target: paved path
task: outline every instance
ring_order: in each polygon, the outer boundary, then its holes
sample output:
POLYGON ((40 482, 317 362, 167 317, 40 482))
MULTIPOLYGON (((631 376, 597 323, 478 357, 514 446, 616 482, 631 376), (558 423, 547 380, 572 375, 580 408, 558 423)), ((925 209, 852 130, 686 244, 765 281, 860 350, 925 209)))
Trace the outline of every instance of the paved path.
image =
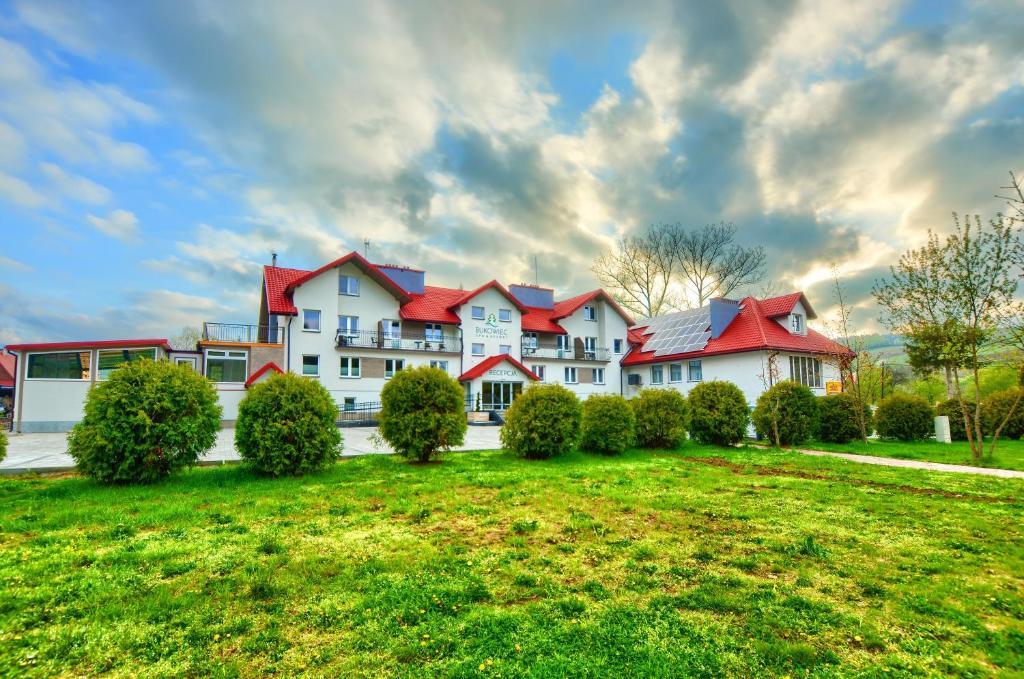
POLYGON ((1004 478, 1024 478, 1024 471, 979 467, 883 457, 836 452, 832 452, 802 449, 793 449, 797 452, 812 456, 836 457, 855 462, 883 466, 909 468, 933 471, 966 473, 999 477, 1004 478))
MULTIPOLYGON (((74 461, 67 453, 66 433, 54 434, 10 434, 6 459, 0 465, 0 473, 20 473, 32 471, 56 471, 74 469, 74 461)), ((370 441, 370 437, 377 429, 373 427, 342 428, 344 456, 372 454, 389 454, 393 452, 386 445, 383 449, 370 441)), ((470 426, 467 432, 464 444, 459 450, 484 450, 500 448, 499 434, 500 428, 495 426, 470 426)), ((234 429, 221 429, 215 447, 200 459, 202 464, 215 464, 219 462, 237 461, 239 457, 234 447, 234 429)))

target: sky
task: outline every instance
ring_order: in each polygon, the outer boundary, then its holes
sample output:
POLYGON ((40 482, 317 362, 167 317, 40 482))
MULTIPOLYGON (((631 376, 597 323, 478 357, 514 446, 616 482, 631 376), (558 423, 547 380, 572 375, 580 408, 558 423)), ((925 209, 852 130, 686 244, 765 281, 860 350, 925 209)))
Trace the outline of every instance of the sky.
POLYGON ((617 238, 662 223, 733 222, 744 245, 764 245, 768 255, 767 290, 804 290, 823 320, 834 313, 831 270, 836 265, 863 331, 879 327, 869 289, 905 249, 922 244, 928 229, 949 232, 952 211, 993 215, 1003 206, 995 196, 1012 170, 1024 173, 1024 0, 945 1, 688 2, 278 2, 238 1, 0 2, 0 343, 171 336, 205 321, 256 323, 262 268, 276 251, 282 266, 313 269, 369 242, 370 260, 424 268, 431 284, 472 287, 493 278, 509 283, 538 279, 564 296, 596 287, 590 262, 617 238))

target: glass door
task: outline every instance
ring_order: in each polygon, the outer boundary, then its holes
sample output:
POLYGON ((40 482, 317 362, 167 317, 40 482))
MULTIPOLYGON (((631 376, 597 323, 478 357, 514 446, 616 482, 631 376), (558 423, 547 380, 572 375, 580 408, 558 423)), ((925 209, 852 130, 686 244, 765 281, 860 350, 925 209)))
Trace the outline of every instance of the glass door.
POLYGON ((485 410, 497 410, 502 411, 507 409, 511 404, 514 398, 521 394, 522 390, 522 382, 482 382, 482 408, 485 410))

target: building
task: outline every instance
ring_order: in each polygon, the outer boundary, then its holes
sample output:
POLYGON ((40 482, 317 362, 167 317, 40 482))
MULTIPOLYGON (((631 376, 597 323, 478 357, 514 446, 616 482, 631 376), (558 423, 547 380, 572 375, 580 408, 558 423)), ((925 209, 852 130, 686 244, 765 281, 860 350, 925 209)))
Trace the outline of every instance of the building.
POLYGON ((0 352, 0 432, 11 428, 13 421, 12 417, 15 391, 16 357, 12 354, 0 352))
POLYGON ((427 285, 425 272, 403 266, 374 264, 354 251, 315 270, 298 270, 271 265, 264 267, 257 325, 204 322, 202 337, 194 351, 172 350, 165 339, 19 344, 7 347, 17 355, 15 427, 18 431, 65 431, 80 419, 86 391, 124 361, 142 357, 173 360, 209 377, 214 382, 227 424, 237 418, 238 405, 250 386, 276 373, 289 371, 320 381, 337 401, 344 420, 377 409, 385 383, 400 369, 423 365, 438 367, 463 384, 468 410, 503 411, 530 382, 559 382, 583 398, 598 393, 633 395, 642 387, 673 388, 685 393, 702 380, 727 380, 740 386, 751 406, 765 389, 781 379, 795 379, 820 394, 840 389, 838 364, 849 351, 806 326, 816 315, 802 292, 768 299, 713 300, 708 306, 636 322, 606 293, 599 289, 557 301, 553 289, 523 284, 504 285, 494 280, 470 290, 427 285))

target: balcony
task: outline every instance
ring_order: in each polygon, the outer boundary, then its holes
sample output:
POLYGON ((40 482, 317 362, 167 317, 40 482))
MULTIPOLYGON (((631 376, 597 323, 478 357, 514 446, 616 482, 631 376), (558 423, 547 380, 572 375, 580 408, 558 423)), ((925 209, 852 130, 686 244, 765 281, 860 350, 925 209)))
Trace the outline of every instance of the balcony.
POLYGON ((284 326, 262 326, 204 322, 203 326, 202 341, 207 342, 216 342, 250 344, 284 344, 284 326))
POLYGON ((583 348, 567 349, 540 347, 533 347, 523 346, 522 355, 524 359, 552 359, 609 362, 611 354, 609 348, 599 348, 587 349, 583 348))
POLYGON ((449 353, 460 353, 462 349, 461 337, 457 335, 431 335, 428 339, 425 335, 398 334, 374 331, 338 331, 335 341, 336 348, 360 348, 399 351, 414 351, 449 353))

